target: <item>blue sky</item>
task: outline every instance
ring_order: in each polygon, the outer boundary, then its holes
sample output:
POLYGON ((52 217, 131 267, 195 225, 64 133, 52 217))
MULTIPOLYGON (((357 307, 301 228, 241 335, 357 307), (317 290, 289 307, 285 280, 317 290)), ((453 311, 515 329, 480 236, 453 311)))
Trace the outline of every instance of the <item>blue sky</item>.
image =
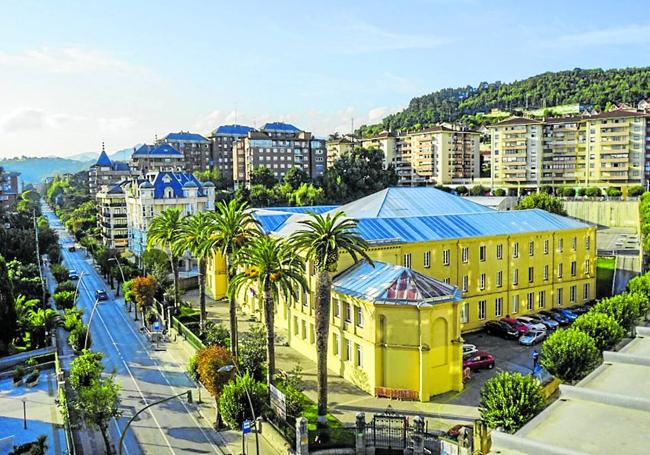
POLYGON ((19 155, 70 155, 98 150, 103 140, 110 152, 183 129, 206 134, 220 124, 238 122, 258 126, 270 120, 284 120, 321 135, 349 130, 352 117, 357 127, 405 107, 411 98, 441 88, 496 80, 511 81, 554 69, 642 66, 650 64, 650 20, 646 1, 546 1, 542 2, 461 0, 365 1, 134 1, 0 1, 0 157, 19 155))

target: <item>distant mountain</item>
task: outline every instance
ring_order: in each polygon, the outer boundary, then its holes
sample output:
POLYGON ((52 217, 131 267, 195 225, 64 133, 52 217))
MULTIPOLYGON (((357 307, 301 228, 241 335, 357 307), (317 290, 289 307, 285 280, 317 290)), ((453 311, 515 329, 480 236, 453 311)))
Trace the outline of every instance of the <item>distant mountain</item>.
POLYGON ((46 178, 59 174, 68 173, 74 173, 88 168, 95 163, 96 159, 81 161, 76 160, 52 157, 32 158, 26 157, 22 158, 4 159, 0 160, 0 167, 2 167, 7 171, 13 171, 20 172, 22 181, 27 184, 28 183, 37 184, 41 182, 46 178))
POLYGON ((87 152, 69 156, 67 156, 64 158, 76 161, 82 161, 82 162, 95 160, 96 161, 99 155, 99 152, 87 152))
MULTIPOLYGON (((133 152, 133 148, 127 148, 118 151, 108 155, 111 160, 120 161, 129 161, 130 158, 133 152)), ((137 149, 137 144, 136 147, 137 149)))
POLYGON ((477 125, 498 121, 499 117, 487 115, 493 109, 509 112, 519 112, 567 104, 581 104, 597 110, 606 110, 611 103, 635 104, 644 99, 650 98, 650 66, 639 68, 609 69, 577 69, 555 72, 547 72, 522 80, 507 83, 499 82, 482 82, 476 87, 469 86, 454 88, 446 88, 412 99, 407 108, 400 112, 385 117, 380 124, 362 126, 358 132, 365 136, 373 135, 385 130, 395 131, 422 128, 444 121, 459 121, 477 125))

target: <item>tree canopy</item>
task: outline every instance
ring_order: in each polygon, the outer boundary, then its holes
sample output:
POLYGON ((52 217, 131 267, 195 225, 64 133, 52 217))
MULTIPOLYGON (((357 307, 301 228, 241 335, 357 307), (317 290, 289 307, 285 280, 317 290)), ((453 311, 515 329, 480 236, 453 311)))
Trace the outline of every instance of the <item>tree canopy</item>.
POLYGON ((548 194, 543 192, 534 193, 527 196, 517 205, 516 209, 521 210, 538 208, 546 211, 552 213, 565 216, 567 215, 561 200, 548 194))

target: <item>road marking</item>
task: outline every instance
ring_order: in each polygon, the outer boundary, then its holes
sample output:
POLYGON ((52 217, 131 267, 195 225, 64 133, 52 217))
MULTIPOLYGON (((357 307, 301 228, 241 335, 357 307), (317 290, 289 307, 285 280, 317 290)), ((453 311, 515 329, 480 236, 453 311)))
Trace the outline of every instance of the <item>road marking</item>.
MULTIPOLYGON (((125 320, 126 324, 133 334, 149 359, 153 361, 157 369, 167 384, 175 394, 177 390, 171 383, 161 368, 159 363, 156 358, 151 357, 146 346, 131 325, 131 321, 122 313, 118 307, 116 309, 121 318, 125 320)), ((111 335, 98 309, 96 309, 103 326, 110 339, 111 339, 120 358, 135 385, 146 404, 148 404, 130 369, 116 343, 114 339, 111 335)), ((186 412, 190 417, 214 451, 225 455, 225 453, 220 447, 215 445, 210 437, 206 433, 204 428, 199 422, 183 401, 179 400, 186 412)), ((157 420, 151 408, 149 412, 156 423, 172 453, 175 453, 157 420)), ((83 265, 90 267, 95 274, 87 274, 95 280, 103 281, 98 275, 92 264, 89 264, 81 258, 83 265)), ((82 286, 91 300, 94 300, 85 282, 81 282, 82 286)), ((65 250, 64 255, 72 263, 72 255, 65 250)), ((76 257, 77 265, 80 258, 76 257)), ((116 425, 121 436, 119 428, 116 421, 116 425)), ((216 434, 221 440, 221 435, 216 434)), ((220 442, 225 445, 225 440, 220 442)))

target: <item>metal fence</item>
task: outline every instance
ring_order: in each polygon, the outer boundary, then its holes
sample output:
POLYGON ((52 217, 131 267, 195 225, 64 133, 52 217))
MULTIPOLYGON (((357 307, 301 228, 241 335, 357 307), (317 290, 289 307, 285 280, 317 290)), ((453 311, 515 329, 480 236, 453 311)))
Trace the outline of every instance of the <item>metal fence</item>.
POLYGON ((205 346, 203 342, 188 328, 176 318, 172 316, 171 321, 172 327, 177 330, 177 331, 191 346, 197 350, 203 349, 205 346))

